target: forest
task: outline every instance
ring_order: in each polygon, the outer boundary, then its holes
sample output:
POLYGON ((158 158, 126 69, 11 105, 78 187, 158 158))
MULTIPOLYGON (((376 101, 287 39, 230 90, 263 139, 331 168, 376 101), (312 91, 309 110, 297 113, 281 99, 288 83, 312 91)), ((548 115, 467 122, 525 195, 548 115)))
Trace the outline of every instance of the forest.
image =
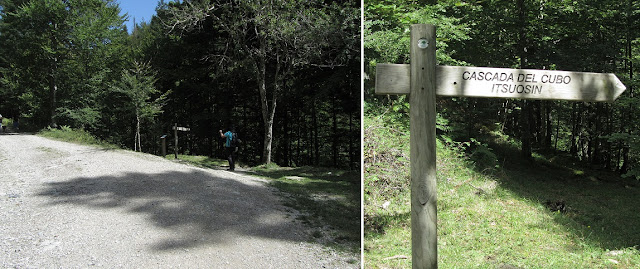
POLYGON ((390 112, 401 121, 408 122, 408 102, 406 96, 374 96, 376 63, 409 63, 409 25, 418 23, 435 24, 437 31, 437 64, 442 65, 554 70, 602 73, 614 73, 627 88, 620 98, 611 103, 474 98, 442 97, 437 100, 438 122, 437 131, 441 140, 468 144, 468 152, 477 158, 496 159, 487 146, 488 136, 507 136, 517 144, 524 158, 533 159, 539 153, 567 154, 593 166, 617 172, 624 177, 636 178, 640 176, 640 119, 637 115, 640 99, 636 92, 640 83, 638 67, 640 63, 640 3, 632 0, 612 1, 519 0, 515 1, 494 0, 486 1, 399 1, 371 0, 364 3, 364 38, 366 79, 365 84, 365 115, 376 116, 390 112))
MULTIPOLYGON (((616 1, 556 0, 365 0, 364 4, 363 33, 364 61, 363 146, 363 263, 366 268, 433 268, 434 260, 442 268, 639 268, 637 197, 640 193, 640 131, 639 126, 640 2, 631 0, 616 1), (376 70, 383 64, 410 64, 410 29, 413 24, 432 24, 435 28, 436 84, 441 70, 448 66, 463 70, 480 70, 484 67, 537 70, 555 70, 615 74, 627 89, 613 102, 596 102, 435 96, 435 141, 435 178, 421 169, 412 167, 411 158, 422 153, 414 148, 414 142, 424 139, 423 147, 431 147, 430 138, 414 134, 409 117, 411 111, 409 95, 376 95, 376 70), (423 210, 424 204, 437 205, 423 210)), ((496 83, 510 83, 509 73, 493 71, 488 79, 485 73, 462 73, 462 80, 492 80, 496 83)), ((497 88, 501 93, 520 90, 520 96, 540 95, 540 89, 497 88)), ((387 84, 400 75, 386 77, 387 84)), ((554 81, 568 82, 565 76, 554 81)))
POLYGON ((182 154, 220 156, 222 147, 218 132, 234 127, 242 141, 240 161, 247 164, 274 163, 283 166, 325 166, 355 169, 360 168, 360 62, 360 3, 356 1, 295 0, 261 1, 207 0, 159 1, 155 15, 150 21, 137 24, 134 29, 127 29, 123 22, 129 19, 114 0, 0 0, 0 113, 6 118, 19 122, 21 130, 36 131, 41 129, 66 127, 83 130, 101 139, 126 148, 160 155, 160 137, 166 134, 170 153, 174 150, 172 126, 188 127, 190 131, 179 133, 178 151, 182 154))

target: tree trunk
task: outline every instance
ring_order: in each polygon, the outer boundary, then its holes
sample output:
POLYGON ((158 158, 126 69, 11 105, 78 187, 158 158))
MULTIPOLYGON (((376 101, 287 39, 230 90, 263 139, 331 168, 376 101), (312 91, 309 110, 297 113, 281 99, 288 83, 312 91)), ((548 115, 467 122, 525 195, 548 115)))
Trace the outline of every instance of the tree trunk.
POLYGON ((57 103, 57 87, 55 75, 55 67, 50 77, 49 84, 49 93, 50 97, 49 112, 49 125, 54 128, 57 128, 57 124, 55 118, 55 114, 57 103))
POLYGON ((289 110, 287 109, 284 114, 283 130, 284 136, 285 134, 284 141, 285 139, 284 144, 283 161, 287 166, 291 166, 290 155, 290 140, 289 119, 289 110))
POLYGON ((624 145, 623 147, 622 158, 623 158, 621 167, 620 168, 620 172, 621 174, 625 174, 628 172, 629 168, 630 154, 629 156, 630 151, 630 147, 628 145, 624 145))
POLYGON ((337 125, 337 121, 336 102, 335 98, 336 97, 332 98, 332 137, 332 149, 333 163, 334 167, 338 167, 338 142, 340 135, 339 133, 338 135, 337 125))
MULTIPOLYGON (((298 165, 302 164, 302 160, 304 159, 302 156, 302 147, 301 147, 303 135, 302 128, 301 124, 297 124, 297 138, 296 149, 297 153, 296 160, 296 164, 298 165)), ((302 122, 303 118, 301 110, 302 109, 298 109, 297 118, 297 122, 302 122)))
POLYGON ((349 164, 350 169, 355 169, 356 163, 358 159, 356 156, 356 149, 354 139, 355 138, 359 136, 354 135, 353 124, 353 114, 351 110, 349 113, 349 155, 350 159, 349 164))
POLYGON ((305 117, 303 117, 302 123, 304 127, 305 131, 305 148, 307 148, 307 164, 309 165, 313 164, 314 156, 317 156, 317 151, 315 154, 312 147, 312 143, 314 135, 314 132, 312 124, 307 122, 307 115, 305 112, 305 117))
POLYGON ((522 102, 523 108, 521 112, 521 133, 522 147, 521 149, 523 158, 528 159, 526 160, 531 160, 532 156, 531 135, 531 117, 532 119, 531 105, 528 101, 524 100, 522 102))
POLYGON ((572 123, 572 129, 570 143, 570 152, 573 156, 577 155, 578 150, 577 141, 577 137, 579 126, 579 119, 580 113, 578 113, 578 105, 577 103, 573 103, 572 112, 571 111, 572 123))
POLYGON ((319 150, 319 130, 317 118, 316 98, 313 98, 312 105, 312 121, 314 133, 313 142, 315 157, 313 163, 315 165, 319 165, 319 155, 320 157, 319 150))
MULTIPOLYGON (((606 170, 607 169, 611 169, 612 151, 612 149, 611 142, 605 139, 604 141, 603 139, 604 148, 603 153, 604 151, 604 157, 603 157, 606 170)), ((611 116, 612 110, 610 106, 609 105, 605 105, 606 117, 606 129, 605 134, 609 135, 613 133, 613 126, 611 120, 611 116)))
POLYGON ((266 79, 266 58, 265 43, 261 44, 260 52, 256 55, 257 59, 257 80, 261 103, 262 114, 264 126, 264 140, 262 158, 262 163, 267 164, 271 163, 272 144, 273 136, 273 126, 277 97, 277 93, 279 86, 278 80, 279 64, 276 69, 276 77, 274 85, 275 88, 271 100, 271 104, 269 105, 267 94, 266 79))
POLYGON ((535 130, 535 141, 536 145, 539 145, 543 143, 543 138, 544 128, 547 127, 543 124, 542 111, 542 105, 540 100, 536 100, 534 101, 533 102, 533 107, 535 112, 535 116, 532 122, 534 125, 532 129, 533 130, 535 130))
POLYGON ((601 144, 600 137, 602 133, 601 114, 603 114, 603 109, 602 104, 598 103, 596 105, 596 112, 594 116, 595 120, 594 125, 595 123, 595 134, 592 136, 593 144, 592 164, 600 164, 601 162, 601 144))
POLYGON ((140 129, 140 122, 139 111, 136 110, 136 128, 134 142, 134 151, 142 151, 141 148, 140 129))
MULTIPOLYGON (((632 53, 632 45, 631 43, 633 38, 631 32, 632 34, 632 20, 633 0, 628 0, 627 11, 627 20, 626 27, 627 25, 626 41, 627 49, 626 47, 627 56, 625 61, 629 70, 629 80, 633 82, 633 61, 631 61, 632 53)), ((630 146, 627 142, 623 142, 622 163, 620 169, 620 173, 623 174, 627 173, 630 167, 630 146)), ((630 98, 634 98, 634 90, 633 85, 629 85, 627 91, 630 98)), ((627 113, 628 118, 627 121, 628 123, 632 123, 634 119, 633 114, 635 113, 627 113)), ((621 129, 627 129, 626 132, 631 134, 632 130, 629 128, 623 128, 621 129)), ((629 112, 633 111, 632 105, 629 105, 629 112)), ((622 126, 628 126, 627 124, 622 126)))
POLYGON ((545 137, 544 144, 547 149, 551 148, 552 135, 553 131, 552 122, 553 121, 552 116, 552 102, 548 101, 544 104, 545 110, 545 123, 546 125, 545 129, 546 133, 544 137, 545 137))
POLYGON ((556 132, 554 144, 554 150, 558 151, 558 143, 560 124, 560 107, 559 105, 556 114, 556 132))
MULTIPOLYGON (((531 144, 531 127, 533 115, 531 109, 531 103, 526 100, 522 100, 521 123, 521 134, 522 146, 521 150, 524 158, 530 160, 532 151, 531 144)), ((520 29, 518 43, 518 52, 520 56, 520 68, 522 69, 527 68, 527 63, 526 32, 526 13, 524 4, 524 0, 518 0, 517 5, 519 16, 520 29)))

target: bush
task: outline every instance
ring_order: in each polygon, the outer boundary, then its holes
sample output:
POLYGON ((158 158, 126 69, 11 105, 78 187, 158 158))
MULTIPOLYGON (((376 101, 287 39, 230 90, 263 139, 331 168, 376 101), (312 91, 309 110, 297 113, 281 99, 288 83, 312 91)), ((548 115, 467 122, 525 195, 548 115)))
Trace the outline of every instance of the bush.
POLYGON ((38 132, 38 135, 45 137, 52 138, 63 141, 81 144, 92 145, 96 145, 107 148, 118 148, 117 146, 110 144, 95 137, 86 131, 81 129, 73 129, 68 126, 63 126, 59 129, 48 127, 38 132))
POLYGON ((473 161, 477 168, 485 170, 487 169, 491 170, 498 167, 498 161, 497 156, 493 153, 491 149, 486 146, 482 144, 478 144, 472 152, 470 156, 471 161, 473 161))

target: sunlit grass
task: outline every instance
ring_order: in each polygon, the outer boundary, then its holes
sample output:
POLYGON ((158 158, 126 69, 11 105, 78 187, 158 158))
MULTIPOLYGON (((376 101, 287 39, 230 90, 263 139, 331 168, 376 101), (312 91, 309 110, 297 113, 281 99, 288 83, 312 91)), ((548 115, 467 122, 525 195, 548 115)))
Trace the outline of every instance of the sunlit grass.
MULTIPOLYGON (((340 251, 345 251, 355 254, 360 254, 360 173, 356 171, 349 171, 330 168, 314 167, 307 166, 294 168, 288 167, 279 167, 276 163, 247 168, 239 173, 247 173, 267 179, 270 185, 279 190, 285 205, 297 210, 296 218, 300 221, 311 227, 310 238, 320 242, 340 251)), ((228 165, 226 160, 200 156, 178 155, 179 161, 186 162, 201 167, 216 169, 226 169, 228 165)), ((173 155, 167 155, 167 159, 174 159, 173 155)))
POLYGON ((85 145, 93 145, 108 149, 118 149, 119 147, 115 145, 106 142, 97 138, 86 131, 81 129, 73 129, 67 126, 63 126, 59 129, 55 128, 47 128, 42 130, 38 132, 38 135, 45 137, 67 142, 85 145))
MULTIPOLYGON (((437 155, 438 205, 438 259, 440 268, 636 268, 640 265, 640 253, 637 249, 640 239, 637 228, 640 224, 640 217, 637 213, 637 198, 640 193, 632 181, 626 181, 611 173, 605 173, 578 166, 568 167, 549 163, 543 155, 537 155, 534 162, 521 161, 507 149, 497 150, 501 167, 493 170, 479 169, 459 150, 438 143, 437 155), (562 200, 569 208, 564 212, 550 210, 546 202, 562 200)), ((384 130, 397 128, 381 121, 365 117, 364 129, 373 124, 378 132, 365 135, 365 152, 375 152, 376 156, 366 156, 365 162, 365 250, 365 268, 411 268, 411 240, 409 162, 393 157, 409 155, 407 148, 399 147, 400 152, 369 146, 396 144, 398 140, 409 141, 409 135, 384 130), (367 142, 368 137, 375 140, 367 142)))

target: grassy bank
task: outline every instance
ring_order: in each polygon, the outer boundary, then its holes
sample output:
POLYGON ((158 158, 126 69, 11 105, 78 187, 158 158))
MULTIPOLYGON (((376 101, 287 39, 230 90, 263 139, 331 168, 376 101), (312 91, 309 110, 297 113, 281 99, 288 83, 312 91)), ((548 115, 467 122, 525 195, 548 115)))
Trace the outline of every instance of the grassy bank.
MULTIPOLYGON (((503 141, 496 140, 489 148, 487 155, 495 156, 496 162, 488 166, 480 162, 488 158, 479 158, 475 163, 459 148, 465 145, 452 143, 445 145, 439 141, 437 150, 438 210, 438 258, 440 268, 638 268, 640 264, 640 216, 637 212, 639 189, 637 182, 625 180, 612 173, 591 169, 561 156, 537 156, 533 163, 520 159, 518 150, 503 141)), ((365 168, 364 182, 365 230, 365 268, 411 268, 410 204, 408 130, 383 119, 365 116, 365 168)))
MULTIPOLYGON (((286 205, 300 212, 298 219, 312 228, 312 240, 319 242, 336 250, 359 254, 361 238, 360 229, 360 173, 356 171, 347 171, 327 168, 309 167, 300 167, 296 168, 282 167, 273 164, 241 169, 246 173, 268 179, 270 184, 279 190, 286 205)), ((196 156, 178 155, 179 160, 200 167, 215 169, 226 169, 228 165, 226 160, 219 159, 202 156, 196 156)), ((167 158, 173 159, 173 155, 168 155, 167 158)), ((360 262, 354 259, 354 263, 360 262)))
POLYGON ((299 218, 314 229, 313 236, 316 240, 338 248, 356 253, 360 253, 361 236, 360 231, 360 173, 356 171, 345 171, 327 168, 303 167, 294 168, 282 167, 265 168, 263 165, 252 169, 258 175, 270 179, 270 184, 280 190, 284 195, 286 205, 296 209, 303 213, 299 218))
POLYGON ((111 144, 99 139, 87 132, 81 129, 72 129, 67 126, 63 126, 59 129, 55 128, 49 128, 43 129, 36 134, 41 136, 58 140, 68 142, 87 145, 93 145, 108 149, 116 149, 120 148, 116 145, 111 144))

